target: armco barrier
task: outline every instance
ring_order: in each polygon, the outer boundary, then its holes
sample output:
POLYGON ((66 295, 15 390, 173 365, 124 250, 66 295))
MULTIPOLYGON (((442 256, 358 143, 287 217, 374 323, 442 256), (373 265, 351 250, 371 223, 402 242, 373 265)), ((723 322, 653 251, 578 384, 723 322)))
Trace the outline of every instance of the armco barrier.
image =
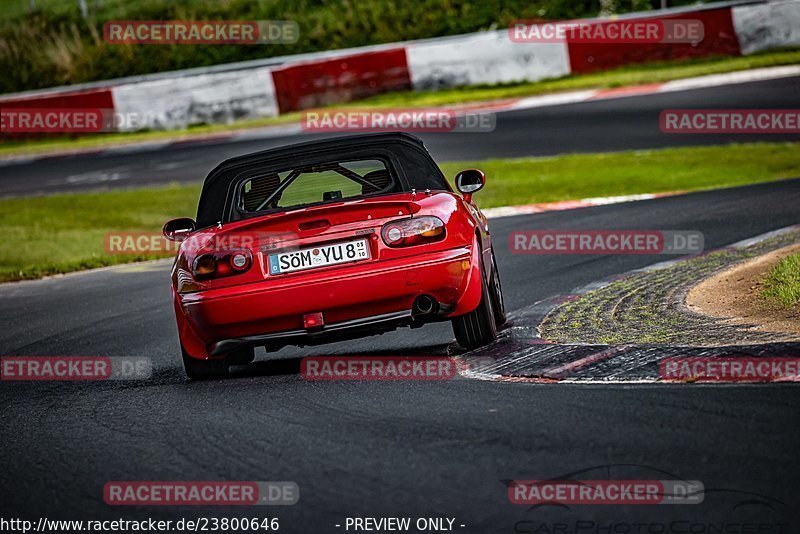
POLYGON ((285 112, 310 108, 333 103, 346 102, 384 92, 411 89, 411 84, 406 57, 406 50, 401 47, 396 49, 362 53, 324 60, 312 61, 277 68, 272 71, 280 111, 285 112))
POLYGON ((548 43, 526 44, 514 43, 509 39, 507 30, 499 30, 418 43, 409 43, 406 47, 411 78, 415 90, 428 90, 448 87, 536 80, 560 77, 570 73, 569 58, 566 43, 548 43))
MULTIPOLYGON (((623 65, 653 61, 679 59, 712 55, 740 55, 739 43, 734 31, 730 7, 718 9, 699 10, 665 17, 643 17, 636 20, 698 20, 703 23, 704 37, 699 43, 652 43, 622 44, 568 43, 571 71, 576 73, 603 70, 623 65)), ((610 21, 598 21, 597 24, 607 25, 610 21)))
MULTIPOLYGON (((0 109, 19 108, 29 109, 33 108, 97 110, 110 110, 114 109, 112 89, 108 88, 73 91, 53 91, 33 96, 17 95, 13 98, 5 99, 0 98, 0 109)), ((0 140, 14 135, 17 139, 21 135, 28 138, 59 135, 55 133, 17 133, 13 134, 0 131, 0 140)))
POLYGON ((242 119, 275 116, 279 114, 271 69, 267 68, 244 70, 159 80, 123 85, 113 88, 114 109, 120 120, 120 131, 134 131, 143 127, 165 130, 180 129, 192 124, 213 123, 228 123, 242 119))
POLYGON ((1 107, 75 108, 82 107, 113 109, 122 119, 121 130, 152 129, 179 129, 197 123, 224 123, 243 118, 262 117, 333 103, 345 102, 384 92, 409 89, 422 90, 467 85, 533 81, 647 61, 716 55, 737 55, 790 46, 800 46, 800 0, 787 1, 707 4, 699 7, 670 9, 583 22, 605 25, 611 20, 701 20, 704 25, 704 40, 696 43, 588 44, 575 42, 537 43, 514 43, 505 29, 466 35, 297 56, 169 73, 161 73, 135 80, 109 81, 85 85, 79 90, 68 88, 0 96, 1 107))
POLYGON ((787 1, 732 7, 732 13, 733 25, 740 44, 742 53, 746 55, 765 50, 795 46, 800 46, 800 2, 792 0, 787 1))
POLYGON ((0 96, 0 105, 5 108, 86 108, 109 109, 113 108, 112 88, 104 88, 75 91, 55 91, 48 93, 27 96, 23 94, 16 95, 12 98, 5 99, 0 96))

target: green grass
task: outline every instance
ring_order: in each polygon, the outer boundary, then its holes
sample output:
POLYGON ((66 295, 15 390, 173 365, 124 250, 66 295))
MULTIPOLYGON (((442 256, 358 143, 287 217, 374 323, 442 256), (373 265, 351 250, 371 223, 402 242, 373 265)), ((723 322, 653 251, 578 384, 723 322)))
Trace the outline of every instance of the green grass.
POLYGON ((735 145, 562 156, 547 158, 500 159, 441 164, 443 170, 449 178, 464 167, 479 167, 487 174, 487 187, 475 196, 482 208, 603 196, 706 189, 800 176, 800 143, 764 143, 735 145))
POLYGON ((800 254, 794 254, 783 259, 776 265, 772 269, 764 279, 764 289, 762 293, 764 297, 787 308, 800 305, 800 254))
MULTIPOLYGON (((745 57, 717 57, 679 61, 657 62, 624 67, 598 73, 577 75, 537 82, 491 86, 464 87, 437 91, 386 93, 350 104, 334 105, 327 109, 344 108, 423 107, 496 100, 575 90, 598 88, 611 88, 660 82, 702 75, 800 63, 800 49, 768 52, 745 57)), ((168 139, 184 139, 230 131, 292 123, 300 120, 301 113, 294 112, 278 117, 252 119, 231 124, 199 125, 180 131, 149 131, 132 133, 104 134, 74 138, 61 137, 40 140, 10 141, 0 142, 0 156, 32 154, 100 147, 168 139)))
POLYGON ((81 137, 53 137, 46 139, 37 139, 18 141, 0 141, 0 156, 27 155, 103 147, 167 140, 176 141, 239 130, 279 125, 297 122, 301 119, 301 113, 293 112, 276 117, 269 117, 245 120, 230 124, 196 125, 183 130, 173 131, 148 131, 125 133, 111 133, 85 136, 81 137))
MULTIPOLYGON (((1 0, 0 8, 0 93, 67 85, 135 75, 295 54, 469 33, 494 27, 506 27, 516 20, 560 20, 596 16, 600 8, 598 0, 367 0, 86 0, 88 12, 85 18, 80 13, 77 0, 35 0, 35 9, 30 9, 30 0, 1 0), (295 20, 299 26, 299 40, 292 45, 110 45, 103 40, 103 24, 110 20, 177 20, 295 20)), ((615 3, 617 12, 652 10, 651 0, 627 0, 615 3)), ((670 5, 690 4, 694 0, 670 0, 670 5)))
POLYGON ((195 215, 200 188, 198 184, 189 186, 172 185, 168 187, 79 194, 61 194, 43 197, 21 198, 0 200, 0 228, 4 236, 0 249, 0 277, 1 281, 35 278, 47 275, 142 260, 155 259, 159 255, 109 255, 104 252, 106 232, 158 232, 166 220, 175 217, 195 215))
MULTIPOLYGON (((771 143, 597 154, 559 156, 550 158, 499 159, 480 161, 444 163, 441 168, 450 179, 462 168, 479 167, 487 173, 487 187, 475 196, 481 208, 612 195, 704 189, 739 185, 800 176, 800 143, 771 143)), ((142 189, 0 200, 0 281, 34 278, 46 275, 159 257, 148 256, 108 255, 103 251, 107 232, 158 232, 168 218, 194 215, 200 189, 198 184, 142 189)))

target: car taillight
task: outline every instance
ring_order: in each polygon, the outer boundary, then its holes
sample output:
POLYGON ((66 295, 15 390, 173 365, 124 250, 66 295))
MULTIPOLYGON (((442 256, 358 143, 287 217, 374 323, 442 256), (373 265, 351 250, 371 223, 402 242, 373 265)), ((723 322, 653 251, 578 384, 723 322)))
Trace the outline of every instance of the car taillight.
POLYGON ((445 225, 439 218, 432 216, 422 216, 420 217, 399 220, 390 222, 384 225, 381 232, 384 242, 391 247, 398 247, 409 246, 438 241, 444 239, 445 235, 445 225))
POLYGON ((200 255, 195 260, 193 266, 193 274, 196 279, 204 279, 217 278, 239 274, 248 270, 252 264, 252 256, 249 250, 244 250, 222 251, 211 252, 200 255))

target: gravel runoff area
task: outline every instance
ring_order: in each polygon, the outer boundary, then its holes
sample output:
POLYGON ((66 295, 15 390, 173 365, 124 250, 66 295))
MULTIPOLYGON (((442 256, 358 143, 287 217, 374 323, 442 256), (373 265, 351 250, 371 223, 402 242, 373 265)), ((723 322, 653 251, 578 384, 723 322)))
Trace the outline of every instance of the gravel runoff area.
POLYGON ((764 295, 766 279, 773 268, 783 259, 800 252, 800 244, 794 244, 739 263, 705 280, 691 288, 686 299, 687 307, 697 313, 718 318, 725 322, 742 325, 751 325, 754 330, 768 332, 780 332, 793 333, 800 339, 800 305, 787 306, 764 295))
POLYGON ((699 347, 800 341, 800 335, 792 332, 766 331, 756 324, 698 313, 686 305, 687 294, 695 285, 737 264, 800 242, 800 231, 795 230, 741 248, 726 248, 677 262, 671 262, 663 267, 634 272, 564 302, 550 311, 541 323, 539 331, 542 338, 555 343, 616 345, 631 344, 662 344, 699 347))

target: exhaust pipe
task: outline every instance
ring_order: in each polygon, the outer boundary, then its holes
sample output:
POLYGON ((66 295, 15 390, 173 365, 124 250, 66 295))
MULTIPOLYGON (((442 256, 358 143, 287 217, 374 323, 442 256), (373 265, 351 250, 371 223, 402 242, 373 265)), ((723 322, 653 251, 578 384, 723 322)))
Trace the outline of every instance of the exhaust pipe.
POLYGON ((438 302, 429 295, 420 295, 414 302, 413 307, 413 311, 415 315, 427 315, 433 313, 435 313, 438 308, 438 302))

